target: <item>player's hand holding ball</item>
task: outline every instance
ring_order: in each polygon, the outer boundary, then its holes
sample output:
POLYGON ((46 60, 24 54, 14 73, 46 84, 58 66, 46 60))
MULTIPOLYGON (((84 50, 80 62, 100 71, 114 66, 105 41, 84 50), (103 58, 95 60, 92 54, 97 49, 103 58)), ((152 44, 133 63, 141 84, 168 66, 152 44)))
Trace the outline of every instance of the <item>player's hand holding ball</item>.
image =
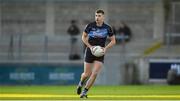
POLYGON ((94 56, 99 57, 103 56, 105 53, 106 49, 104 47, 98 46, 94 46, 90 47, 91 52, 94 56))

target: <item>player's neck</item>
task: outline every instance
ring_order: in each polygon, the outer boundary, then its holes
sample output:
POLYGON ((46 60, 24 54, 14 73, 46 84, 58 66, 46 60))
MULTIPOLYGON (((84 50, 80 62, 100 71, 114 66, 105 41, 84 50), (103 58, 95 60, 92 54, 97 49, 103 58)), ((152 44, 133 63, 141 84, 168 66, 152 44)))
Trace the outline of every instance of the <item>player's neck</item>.
POLYGON ((97 27, 98 26, 102 26, 103 24, 103 22, 96 22, 97 27))

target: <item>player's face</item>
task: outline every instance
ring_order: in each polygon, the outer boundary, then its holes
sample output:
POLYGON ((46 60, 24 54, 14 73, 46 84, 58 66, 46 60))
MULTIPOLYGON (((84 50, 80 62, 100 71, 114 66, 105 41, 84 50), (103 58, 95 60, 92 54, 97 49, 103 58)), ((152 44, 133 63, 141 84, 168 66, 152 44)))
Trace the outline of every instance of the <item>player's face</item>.
POLYGON ((95 19, 96 23, 103 23, 104 21, 104 15, 101 13, 95 13, 95 19))

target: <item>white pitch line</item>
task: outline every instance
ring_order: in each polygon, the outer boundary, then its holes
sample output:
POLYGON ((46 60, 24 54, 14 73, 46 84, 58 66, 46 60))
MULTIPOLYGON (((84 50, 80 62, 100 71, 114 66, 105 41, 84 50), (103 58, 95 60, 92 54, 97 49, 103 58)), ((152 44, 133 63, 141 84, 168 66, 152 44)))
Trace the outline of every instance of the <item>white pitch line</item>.
MULTIPOLYGON (((59 95, 55 94, 57 95, 47 94, 0 94, 0 98, 79 98, 79 96, 77 95, 59 95)), ((180 99, 180 95, 88 95, 92 98, 169 98, 176 99, 180 99)))

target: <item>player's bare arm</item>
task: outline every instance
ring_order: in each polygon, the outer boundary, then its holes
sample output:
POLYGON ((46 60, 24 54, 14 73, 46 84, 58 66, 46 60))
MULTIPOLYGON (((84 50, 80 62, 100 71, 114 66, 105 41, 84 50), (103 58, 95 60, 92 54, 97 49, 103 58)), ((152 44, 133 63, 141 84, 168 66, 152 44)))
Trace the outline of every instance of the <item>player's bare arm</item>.
POLYGON ((87 47, 91 48, 92 46, 89 44, 88 39, 88 34, 85 32, 83 32, 82 36, 82 40, 87 47))
POLYGON ((110 41, 106 46, 104 49, 105 53, 107 49, 112 47, 112 46, 116 44, 116 42, 115 35, 114 35, 110 37, 109 36, 110 41))

